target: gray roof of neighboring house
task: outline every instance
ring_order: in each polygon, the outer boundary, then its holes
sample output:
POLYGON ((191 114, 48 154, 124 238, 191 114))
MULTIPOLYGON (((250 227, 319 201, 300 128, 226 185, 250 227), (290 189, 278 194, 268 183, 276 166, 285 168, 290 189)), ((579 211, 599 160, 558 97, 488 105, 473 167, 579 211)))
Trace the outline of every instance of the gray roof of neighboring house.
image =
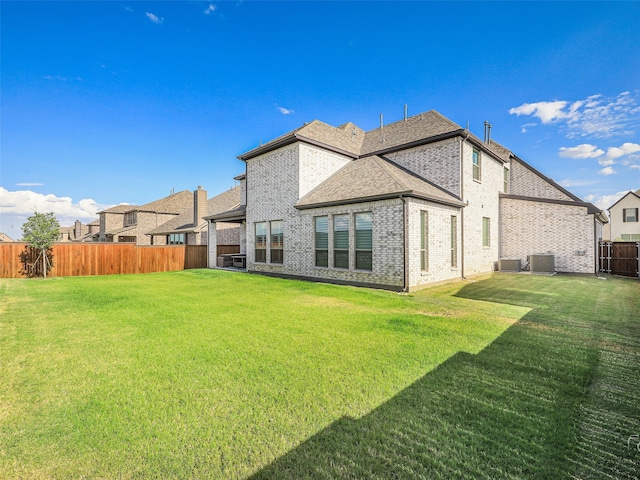
POLYGON ((187 208, 192 208, 193 204, 193 192, 184 189, 183 191, 175 193, 161 199, 136 207, 131 207, 126 211, 130 212, 134 211, 143 212, 178 214, 183 212, 187 208))
POLYGON ((121 204, 122 205, 117 205, 101 211, 97 213, 114 213, 123 214, 128 211, 129 211, 136 207, 135 205, 121 204))
MULTIPOLYGON (((188 209, 181 214, 147 233, 150 235, 155 235, 175 233, 182 233, 200 231, 206 228, 206 220, 208 216, 203 219, 198 225, 194 226, 193 221, 194 214, 193 209, 188 209)), ((236 186, 227 191, 209 199, 207 202, 207 211, 208 215, 212 215, 232 209, 238 206, 240 202, 241 186, 236 186)))
POLYGON ((461 207, 465 205, 461 200, 443 189, 386 159, 379 156, 368 156, 351 162, 306 195, 297 203, 296 207, 301 209, 340 204, 371 201, 398 197, 402 195, 420 198, 439 203, 461 207))

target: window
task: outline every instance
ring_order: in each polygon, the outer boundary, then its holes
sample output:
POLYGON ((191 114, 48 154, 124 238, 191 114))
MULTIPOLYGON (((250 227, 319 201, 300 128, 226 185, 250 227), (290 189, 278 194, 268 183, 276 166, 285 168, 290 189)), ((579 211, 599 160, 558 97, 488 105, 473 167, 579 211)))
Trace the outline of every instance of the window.
POLYGON ((509 177, 510 173, 508 168, 504 167, 503 170, 503 189, 504 193, 508 193, 509 189, 509 177))
POLYGON ((355 260, 356 264, 354 268, 364 270, 372 271, 372 225, 373 215, 370 213, 359 213, 355 214, 355 244, 356 256, 355 260))
POLYGON ((328 216, 322 216, 314 218, 315 226, 315 265, 319 267, 328 267, 328 216))
POLYGON ((118 242, 127 243, 135 243, 136 241, 136 236, 119 236, 118 238, 118 242))
POLYGON ((451 267, 456 269, 457 265, 457 216, 451 216, 451 267))
POLYGON ((621 234, 622 241, 640 241, 640 234, 621 234))
POLYGON ((483 217, 482 222, 482 241, 483 247, 490 247, 490 219, 486 217, 483 217))
POLYGON ((626 208, 624 209, 623 210, 623 222, 638 222, 638 208, 626 208))
POLYGON ((131 212, 125 213, 125 226, 136 225, 137 223, 137 212, 133 211, 135 212, 131 212))
POLYGON ((481 181, 481 156, 480 151, 474 148, 473 151, 473 179, 479 181, 481 181))
POLYGON ((185 239, 185 234, 181 233, 183 234, 171 234, 167 235, 167 244, 170 245, 181 245, 186 244, 185 239))
POLYGON ((267 222, 256 222, 255 225, 255 262, 266 263, 267 234, 267 222))
POLYGON ((333 217, 334 242, 334 267, 339 268, 349 268, 349 215, 337 215, 333 217))
POLYGON ((283 221, 271 221, 271 241, 270 262, 272 263, 283 264, 283 221))
POLYGON ((429 234, 428 217, 428 211, 421 211, 420 221, 421 237, 420 251, 421 271, 428 271, 428 238, 429 234))

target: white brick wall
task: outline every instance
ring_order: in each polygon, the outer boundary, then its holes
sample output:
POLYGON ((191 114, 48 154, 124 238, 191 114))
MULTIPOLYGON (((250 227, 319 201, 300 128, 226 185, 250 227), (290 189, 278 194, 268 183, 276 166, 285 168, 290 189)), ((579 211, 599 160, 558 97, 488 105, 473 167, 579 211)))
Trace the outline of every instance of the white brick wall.
POLYGON ((514 195, 559 200, 573 200, 573 199, 536 174, 515 159, 511 161, 510 170, 510 193, 514 195))
POLYGON ((526 257, 532 254, 549 253, 554 255, 556 271, 562 272, 591 273, 595 272, 596 266, 595 241, 594 234, 599 235, 599 228, 594 228, 594 215, 587 213, 587 208, 583 206, 564 205, 509 198, 501 198, 500 203, 501 226, 500 258, 520 258, 524 267, 526 263, 526 257))
POLYGON ((456 195, 460 196, 460 139, 453 138, 397 152, 386 154, 385 157, 427 179, 456 195))
POLYGON ((301 198, 312 190, 352 160, 350 158, 307 144, 301 143, 299 146, 299 198, 301 198))
POLYGON ((460 258, 461 233, 460 226, 460 208, 414 199, 407 199, 409 215, 408 229, 409 275, 409 284, 410 288, 441 281, 455 279, 461 277, 460 258), (428 218, 428 267, 426 271, 421 271, 421 211, 426 211, 428 218), (458 267, 451 267, 451 215, 457 216, 458 230, 457 247, 458 267))

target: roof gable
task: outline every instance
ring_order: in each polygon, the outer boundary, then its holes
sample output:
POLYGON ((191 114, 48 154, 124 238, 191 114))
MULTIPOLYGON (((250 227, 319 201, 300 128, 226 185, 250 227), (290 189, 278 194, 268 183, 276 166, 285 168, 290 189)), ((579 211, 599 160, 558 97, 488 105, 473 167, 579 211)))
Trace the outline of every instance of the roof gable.
POLYGON ((640 199, 640 190, 636 191, 638 192, 630 191, 619 199, 606 210, 610 210, 614 207, 620 202, 626 198, 630 195, 637 198, 639 201, 640 199))
POLYGON ((464 206, 463 202, 452 194, 406 170, 392 162, 379 156, 367 156, 349 163, 302 198, 297 204, 296 208, 313 208, 318 206, 369 201, 373 200, 398 197, 402 195, 423 198, 440 203, 458 206, 464 206))

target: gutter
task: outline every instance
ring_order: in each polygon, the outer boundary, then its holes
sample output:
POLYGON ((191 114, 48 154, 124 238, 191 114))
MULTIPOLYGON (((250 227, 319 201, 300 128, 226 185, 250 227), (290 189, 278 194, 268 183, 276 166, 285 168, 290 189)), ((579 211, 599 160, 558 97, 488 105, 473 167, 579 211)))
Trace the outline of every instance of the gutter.
POLYGON ((408 205, 404 196, 400 195, 400 199, 403 205, 403 288, 402 292, 409 292, 409 276, 408 257, 409 259, 408 250, 408 205))

